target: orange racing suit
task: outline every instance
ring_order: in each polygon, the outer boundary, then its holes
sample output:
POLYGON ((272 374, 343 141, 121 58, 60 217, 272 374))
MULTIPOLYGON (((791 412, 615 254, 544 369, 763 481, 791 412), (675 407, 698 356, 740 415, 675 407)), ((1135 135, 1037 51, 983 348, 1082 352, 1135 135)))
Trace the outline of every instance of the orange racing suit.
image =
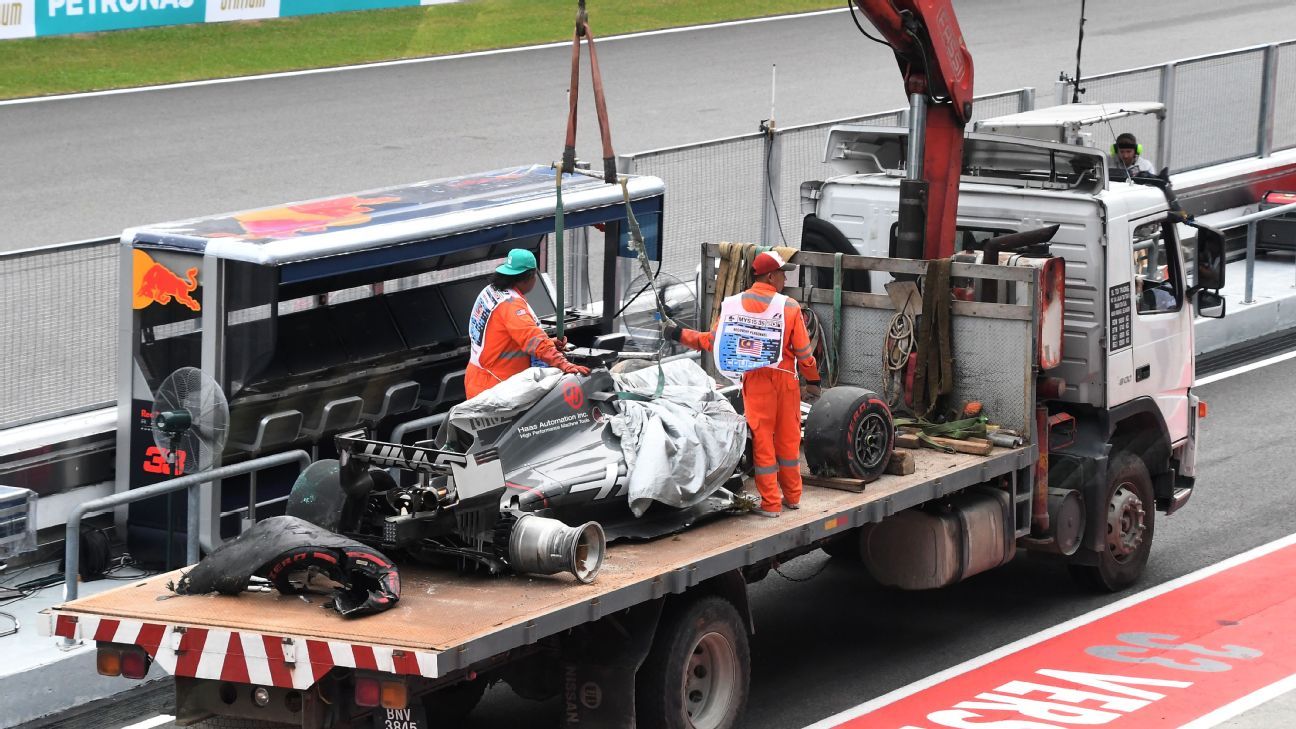
MULTIPOLYGON (((789 297, 785 301, 782 357, 776 364, 747 372, 742 379, 745 415, 752 434, 755 481, 762 498, 762 509, 771 512, 781 512, 783 502, 794 505, 799 503, 802 491, 799 456, 801 441, 800 392, 797 371, 811 384, 819 384, 819 373, 799 304, 789 297)), ((740 295, 744 310, 755 313, 765 311, 777 292, 771 284, 759 282, 740 295)), ((684 329, 679 332, 681 344, 694 349, 712 351, 717 333, 714 327, 710 333, 684 329)))
POLYGON ((541 328, 528 307, 524 296, 514 289, 515 296, 500 302, 490 314, 486 324, 482 347, 476 363, 469 362, 465 375, 465 395, 469 399, 533 365, 532 360, 566 371, 571 366, 549 337, 541 328))

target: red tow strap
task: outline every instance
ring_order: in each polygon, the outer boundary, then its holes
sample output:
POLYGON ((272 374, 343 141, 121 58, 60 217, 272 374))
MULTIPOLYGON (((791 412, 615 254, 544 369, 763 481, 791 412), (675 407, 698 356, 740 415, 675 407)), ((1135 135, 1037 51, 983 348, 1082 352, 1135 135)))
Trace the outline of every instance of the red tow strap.
POLYGON ((601 75, 597 59, 594 38, 590 30, 584 0, 579 0, 572 49, 571 78, 569 93, 569 112, 566 137, 562 160, 562 173, 575 173, 575 149, 577 126, 578 93, 580 70, 580 43, 582 36, 587 39, 596 109, 602 144, 605 182, 616 183, 618 179, 615 156, 613 150, 601 75))

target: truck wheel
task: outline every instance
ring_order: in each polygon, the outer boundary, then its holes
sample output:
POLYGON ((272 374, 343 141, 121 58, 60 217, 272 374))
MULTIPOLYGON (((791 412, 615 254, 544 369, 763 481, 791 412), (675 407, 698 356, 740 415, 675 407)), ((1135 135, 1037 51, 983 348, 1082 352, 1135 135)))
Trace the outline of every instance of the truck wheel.
POLYGON ((1100 546, 1098 565, 1070 565, 1070 572, 1082 586, 1099 591, 1116 592, 1133 585, 1140 577, 1148 561, 1154 534, 1155 503, 1152 482, 1146 466, 1140 457, 1121 451, 1110 462, 1108 472, 1108 481, 1105 492, 1105 537, 1100 546))
POLYGON ((451 728, 460 726, 481 700, 490 682, 483 679, 464 681, 454 685, 425 695, 422 700, 428 722, 431 726, 451 728))
POLYGON ((636 676, 636 722, 640 729, 731 729, 736 726, 747 698, 750 667, 749 647, 743 620, 730 602, 718 597, 708 595, 663 618, 657 629, 653 646, 636 676))
POLYGON ((825 476, 840 476, 871 480, 877 478, 885 470, 893 446, 894 428, 891 413, 881 398, 871 390, 850 386, 841 386, 825 390, 809 411, 804 424, 804 449, 807 463, 813 474, 825 476))
POLYGON ((819 547, 832 558, 846 561, 861 562, 862 558, 860 546, 860 529, 851 529, 845 533, 822 542, 819 547))

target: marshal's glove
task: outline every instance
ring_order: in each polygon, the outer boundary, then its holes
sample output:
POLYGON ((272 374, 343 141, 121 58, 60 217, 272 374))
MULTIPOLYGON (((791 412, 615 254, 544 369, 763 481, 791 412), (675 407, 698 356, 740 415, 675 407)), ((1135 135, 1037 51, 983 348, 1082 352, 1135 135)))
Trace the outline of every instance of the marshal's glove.
POLYGON ((682 327, 671 321, 666 321, 662 323, 662 333, 664 338, 676 342, 680 342, 681 338, 682 327))

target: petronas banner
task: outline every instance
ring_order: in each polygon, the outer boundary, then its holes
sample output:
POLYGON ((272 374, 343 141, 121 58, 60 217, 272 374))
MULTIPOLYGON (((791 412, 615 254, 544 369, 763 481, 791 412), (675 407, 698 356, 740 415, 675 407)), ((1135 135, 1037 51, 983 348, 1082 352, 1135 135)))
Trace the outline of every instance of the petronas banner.
POLYGON ((261 19, 347 11, 439 4, 455 0, 0 0, 0 40, 18 38, 104 31, 169 25, 261 19))

